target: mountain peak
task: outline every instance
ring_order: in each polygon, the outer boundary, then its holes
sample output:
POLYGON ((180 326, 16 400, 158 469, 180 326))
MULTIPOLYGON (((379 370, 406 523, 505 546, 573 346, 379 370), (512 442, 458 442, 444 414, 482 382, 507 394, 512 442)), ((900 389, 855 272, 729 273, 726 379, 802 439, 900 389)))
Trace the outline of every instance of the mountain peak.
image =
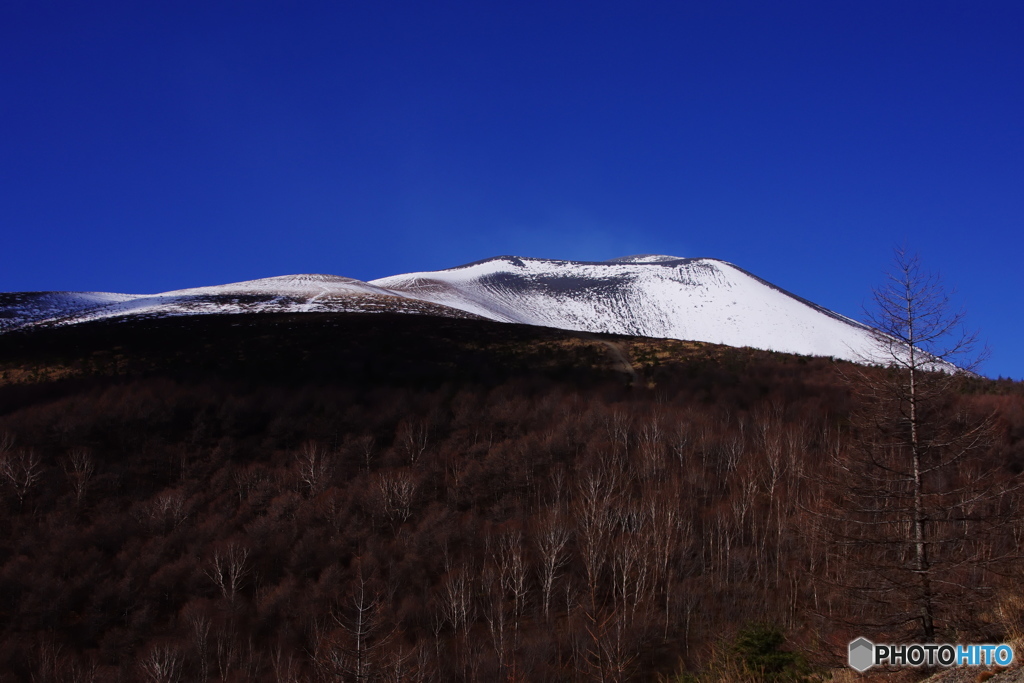
POLYGON ((639 254, 635 255, 625 256, 609 259, 606 263, 634 263, 638 264, 659 263, 665 263, 683 260, 683 257, 668 255, 644 254, 639 254))
POLYGON ((599 262, 572 261, 503 256, 445 270, 398 275, 371 281, 371 285, 405 296, 457 309, 492 320, 565 329, 697 341, 854 360, 873 357, 874 342, 869 328, 789 293, 725 261, 706 258, 685 258, 667 255, 640 254, 599 262))

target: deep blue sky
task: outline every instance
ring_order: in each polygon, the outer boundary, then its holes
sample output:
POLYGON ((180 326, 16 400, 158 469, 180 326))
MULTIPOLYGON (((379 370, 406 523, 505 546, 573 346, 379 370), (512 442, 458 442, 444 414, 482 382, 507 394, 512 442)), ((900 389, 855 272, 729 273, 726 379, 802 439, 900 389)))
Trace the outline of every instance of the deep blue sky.
POLYGON ((332 273, 361 279, 450 266, 499 254, 597 260, 640 252, 723 258, 813 301, 856 318, 898 243, 905 243, 956 288, 993 353, 985 374, 1024 378, 1024 273, 1024 3, 947 1, 727 2, 216 2, 74 2, 7 0, 0 4, 0 226, 4 253, 0 291, 61 289, 152 292, 298 272, 332 273))

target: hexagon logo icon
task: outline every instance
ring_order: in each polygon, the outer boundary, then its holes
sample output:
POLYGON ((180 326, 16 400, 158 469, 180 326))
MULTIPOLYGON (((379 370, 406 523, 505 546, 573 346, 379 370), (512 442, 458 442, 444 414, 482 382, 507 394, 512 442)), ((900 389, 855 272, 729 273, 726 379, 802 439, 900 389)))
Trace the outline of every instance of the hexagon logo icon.
POLYGON ((849 645, 849 653, 848 658, 849 666, 859 672, 863 672, 873 665, 874 644, 866 639, 862 637, 852 641, 849 645))

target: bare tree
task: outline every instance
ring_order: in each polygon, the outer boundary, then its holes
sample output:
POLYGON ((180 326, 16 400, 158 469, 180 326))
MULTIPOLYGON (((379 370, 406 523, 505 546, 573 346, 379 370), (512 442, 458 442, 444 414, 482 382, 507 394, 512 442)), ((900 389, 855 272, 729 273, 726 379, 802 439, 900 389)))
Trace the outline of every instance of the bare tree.
POLYGON ((66 657, 63 645, 50 638, 42 637, 39 642, 33 657, 34 670, 32 678, 32 682, 48 683, 62 679, 63 671, 63 664, 66 657))
POLYGON ((96 683, 99 679, 99 668, 94 660, 86 658, 84 661, 71 661, 68 666, 68 671, 64 680, 68 683, 96 683))
POLYGON ((251 493, 256 490, 266 479, 266 474, 264 468, 259 465, 252 464, 237 469, 234 474, 234 480, 239 503, 240 504, 244 503, 251 493))
POLYGON ((540 560, 539 572, 540 576, 542 606, 545 619, 550 620, 550 608, 554 585, 562 569, 570 559, 565 548, 571 536, 570 528, 557 510, 552 510, 535 520, 532 534, 540 560))
POLYGON ((296 457, 299 481, 308 492, 310 496, 315 496, 326 486, 330 471, 330 465, 325 448, 314 441, 307 441, 301 448, 296 457))
POLYGON ((181 680, 183 658, 179 650, 171 645, 158 645, 151 648, 139 661, 139 668, 144 680, 154 683, 175 683, 181 680))
POLYGON ((271 654, 271 664, 275 683, 300 683, 300 667, 296 658, 292 652, 286 652, 280 643, 271 654))
POLYGON ((508 621, 509 611, 504 590, 502 586, 498 570, 493 563, 487 563, 484 568, 482 575, 483 583, 486 588, 486 599, 484 603, 483 615, 490 632, 499 670, 505 671, 508 666, 510 645, 508 635, 508 621))
POLYGON ((375 478, 375 485, 376 503, 380 511, 395 531, 408 520, 412 513, 412 506, 418 486, 417 478, 413 473, 406 469, 380 471, 375 478))
POLYGON ((35 485, 42 475, 41 459, 32 449, 12 451, 8 450, 0 454, 0 479, 6 480, 13 490, 18 501, 19 509, 23 508, 24 502, 30 491, 35 485))
POLYGON ((375 670, 381 666, 379 652, 390 642, 397 632, 397 628, 386 623, 384 611, 386 597, 378 581, 366 576, 361 560, 357 560, 356 575, 353 582, 351 594, 342 608, 331 613, 332 617, 347 636, 339 646, 332 646, 332 667, 337 674, 345 676, 347 680, 362 681, 371 679, 375 670))
POLYGON ((468 666, 472 660, 469 634, 476 615, 474 597, 478 591, 474 577, 478 575, 464 560, 456 567, 447 558, 445 563, 447 570, 435 595, 437 612, 441 618, 434 622, 435 645, 440 659, 440 630, 446 622, 450 625, 455 637, 454 643, 455 669, 462 669, 468 666))
POLYGON ((234 542, 230 542, 225 548, 216 550, 213 558, 205 572, 220 590, 223 596, 230 604, 234 605, 238 593, 251 570, 250 562, 248 562, 249 550, 234 542))
POLYGON ((984 358, 984 354, 977 354, 978 334, 965 328, 966 312, 963 308, 954 309, 951 294, 947 292, 939 276, 923 269, 918 255, 909 253, 903 248, 897 248, 884 284, 873 291, 873 305, 865 311, 866 322, 873 328, 873 335, 882 354, 878 360, 889 367, 907 371, 901 383, 906 385, 908 402, 914 398, 915 380, 921 380, 923 372, 944 369, 949 377, 956 368, 972 372, 984 358))
POLYGON ((964 311, 954 310, 939 278, 923 271, 918 258, 898 249, 885 285, 874 291, 874 307, 868 317, 884 359, 884 368, 864 367, 848 372, 860 405, 854 416, 854 439, 850 447, 832 449, 831 504, 824 516, 836 551, 845 561, 844 588, 860 605, 853 621, 933 642, 938 632, 951 630, 953 616, 992 592, 991 572, 1007 555, 991 545, 1012 507, 1013 490, 1007 477, 984 456, 990 441, 991 419, 971 417, 957 407, 958 385, 977 362, 967 358, 976 345, 976 335, 963 328, 964 311))
POLYGON ((356 440, 353 447, 360 457, 365 467, 365 471, 369 472, 371 467, 373 457, 376 447, 376 441, 372 435, 363 435, 356 440))
POLYGON ((442 583, 441 604, 442 613, 457 635, 465 636, 473 614, 473 602, 472 597, 474 592, 473 579, 471 573, 465 565, 460 565, 457 569, 451 570, 445 576, 442 583))
POLYGON ((74 448, 61 464, 64 472, 75 496, 75 507, 80 507, 85 496, 95 469, 95 462, 88 450, 84 448, 74 448))
POLYGON ((148 503, 145 513, 153 524, 166 530, 179 527, 188 516, 185 494, 180 489, 164 490, 148 503))
POLYGON ((519 675, 515 656, 520 644, 521 627, 528 595, 529 565, 523 548, 522 535, 517 528, 497 535, 486 537, 487 557, 483 573, 483 585, 487 592, 487 599, 484 605, 484 616, 491 633, 499 668, 507 671, 508 678, 518 681, 519 675))
POLYGON ((422 422, 404 422, 400 427, 396 436, 396 440, 408 460, 409 464, 415 464, 426 450, 429 444, 430 436, 429 424, 422 422))
POLYGON ((599 602, 599 589, 600 579, 608 560, 608 543, 611 538, 614 524, 611 513, 615 485, 610 474, 587 472, 581 478, 576 487, 574 503, 574 513, 578 551, 584 567, 587 589, 588 602, 587 607, 592 618, 596 618, 599 602))
POLYGON ((205 683, 209 677, 209 665, 211 620, 205 611, 193 605, 185 608, 183 615, 188 625, 192 643, 198 658, 199 672, 199 681, 205 683))
POLYGON ((215 650, 217 670, 219 679, 223 681, 229 680, 232 673, 236 668, 239 657, 239 651, 237 639, 237 634, 233 633, 233 629, 225 626, 219 632, 216 639, 216 646, 215 650))
POLYGON ((519 530, 502 535, 499 539, 497 552, 493 558, 498 565, 501 586, 505 593, 512 599, 513 631, 514 635, 518 639, 520 624, 525 608, 528 589, 528 567, 522 543, 522 536, 519 530))

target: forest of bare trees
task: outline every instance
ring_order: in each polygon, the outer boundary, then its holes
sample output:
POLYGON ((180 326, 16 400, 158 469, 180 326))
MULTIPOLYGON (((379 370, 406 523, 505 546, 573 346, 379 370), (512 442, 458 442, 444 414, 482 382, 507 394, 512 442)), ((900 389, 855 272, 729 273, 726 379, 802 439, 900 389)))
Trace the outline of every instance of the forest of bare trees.
MULTIPOLYGON (((878 406, 845 380, 852 367, 755 351, 674 359, 637 345, 634 358, 650 356, 641 386, 601 371, 556 379, 541 372, 453 382, 276 381, 224 378, 181 380, 162 372, 58 384, 39 394, 8 384, 0 417, 0 681, 286 681, 669 680, 708 668, 711 654, 748 624, 768 624, 815 667, 836 665, 852 635, 899 638, 920 627, 925 604, 935 637, 1002 637, 1021 625, 1019 577, 1007 559, 1024 533, 1017 479, 1024 464, 1024 397, 1018 384, 958 376, 928 417, 944 429, 920 435, 946 445, 948 428, 965 434, 984 424, 985 439, 945 452, 920 497, 929 512, 915 517, 914 489, 876 476, 869 464, 902 481, 907 477, 886 460, 904 452, 880 441, 862 417, 878 406), (917 572, 913 525, 920 518, 927 526, 929 593, 917 572), (887 486, 892 495, 869 502, 876 486, 887 486), (848 529, 855 517, 870 535, 848 529)), ((870 380, 888 382, 884 369, 867 369, 870 380)))

